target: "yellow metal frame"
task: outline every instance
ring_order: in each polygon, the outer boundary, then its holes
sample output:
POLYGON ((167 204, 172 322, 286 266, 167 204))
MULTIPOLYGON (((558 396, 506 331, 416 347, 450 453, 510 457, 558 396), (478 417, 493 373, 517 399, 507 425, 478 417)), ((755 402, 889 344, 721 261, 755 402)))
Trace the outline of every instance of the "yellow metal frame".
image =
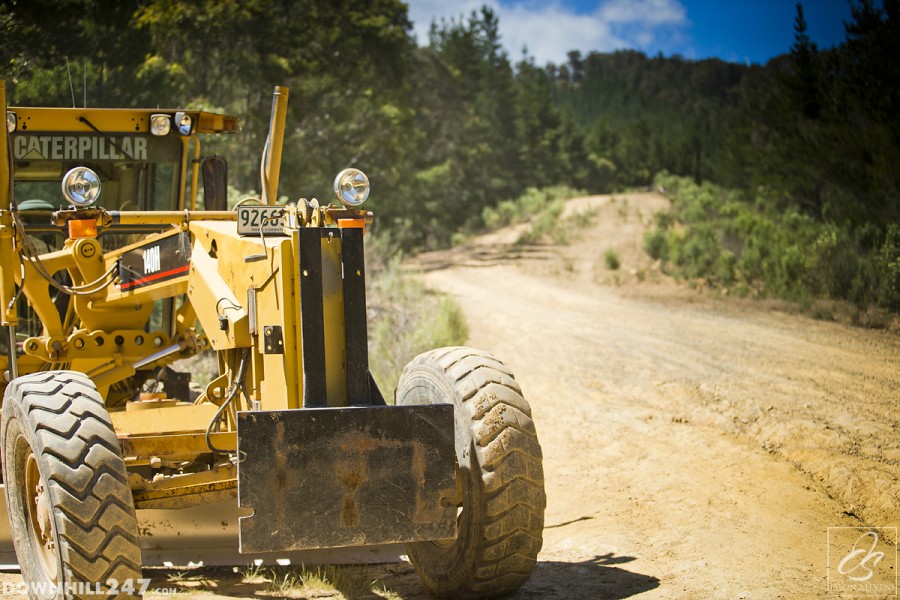
POLYGON ((120 109, 98 108, 54 108, 10 107, 9 110, 16 113, 18 131, 37 132, 52 132, 97 133, 88 123, 92 124, 104 134, 150 134, 150 116, 156 114, 166 114, 174 118, 175 112, 184 112, 191 116, 195 125, 193 133, 209 134, 224 133, 237 133, 239 129, 238 119, 234 116, 209 113, 204 111, 177 109, 120 109))
MULTIPOLYGON (((19 288, 44 326, 42 333, 26 340, 17 362, 21 373, 66 368, 81 371, 91 377, 104 397, 138 372, 165 366, 209 346, 218 354, 219 375, 194 404, 146 405, 135 411, 131 402, 108 406, 129 467, 137 469, 210 455, 206 432, 226 395, 235 393, 235 374, 242 356, 249 356, 243 394, 235 394, 235 406, 223 412, 222 431, 209 433, 212 446, 223 453, 235 450, 234 410, 251 407, 276 410, 301 408, 303 395, 298 228, 335 226, 340 218, 371 222, 371 213, 334 208, 285 207, 291 227, 282 235, 240 237, 236 230, 236 213, 196 211, 201 147, 197 133, 233 133, 238 129, 235 117, 187 110, 194 120, 195 132, 183 137, 178 206, 188 210, 111 212, 100 209, 78 213, 74 218, 92 218, 101 232, 134 227, 157 229, 138 242, 104 253, 97 238, 67 239, 61 248, 38 256, 43 269, 21 255, 26 232, 19 228, 11 212, 9 154, 5 135, 0 145, 0 325, 13 325, 17 317, 13 301, 19 288), (189 272, 125 292, 113 284, 73 296, 66 315, 61 314, 41 273, 68 273, 73 286, 83 286, 116 271, 117 262, 127 253, 187 232, 192 240, 189 272), (174 313, 171 331, 145 331, 155 301, 182 298, 181 307, 174 313), (279 352, 267 352, 261 337, 277 326, 284 334, 279 352)), ((97 109, 13 108, 20 131, 149 135, 150 115, 160 113, 175 115, 176 109, 97 109)), ((323 236, 322 245, 327 403, 332 406, 347 405, 347 393, 341 249, 340 236, 323 236)), ((155 481, 132 474, 136 503, 143 507, 177 507, 234 492, 234 471, 227 468, 199 474, 188 473, 155 481)), ((265 172, 264 203, 276 203, 289 90, 280 87, 275 89, 265 172)), ((63 210, 55 214, 55 225, 62 228, 72 215, 63 210)), ((0 106, 5 106, 5 86, 0 81, 0 106)), ((7 357, 0 357, 0 368, 9 367, 7 357)))
MULTIPOLYGON (((9 211, 11 199, 12 175, 9 168, 10 151, 8 145, 8 137, 5 123, 6 119, 4 109, 4 129, 0 138, 0 325, 5 326, 13 325, 18 321, 15 306, 13 302, 16 293, 14 280, 16 269, 15 252, 13 248, 15 233, 13 226, 12 216, 9 211)), ((6 108, 6 86, 4 80, 0 80, 0 107, 6 108)))

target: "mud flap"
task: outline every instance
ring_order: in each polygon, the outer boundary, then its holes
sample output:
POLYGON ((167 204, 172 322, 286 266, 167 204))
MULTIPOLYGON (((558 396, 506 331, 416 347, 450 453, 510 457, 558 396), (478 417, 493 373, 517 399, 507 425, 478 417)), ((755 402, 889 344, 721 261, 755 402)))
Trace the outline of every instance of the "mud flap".
POLYGON ((432 405, 428 406, 326 408, 238 413, 238 494, 240 507, 254 510, 254 515, 240 518, 240 553, 282 551, 455 538, 457 509, 449 500, 456 494, 453 405, 432 405))

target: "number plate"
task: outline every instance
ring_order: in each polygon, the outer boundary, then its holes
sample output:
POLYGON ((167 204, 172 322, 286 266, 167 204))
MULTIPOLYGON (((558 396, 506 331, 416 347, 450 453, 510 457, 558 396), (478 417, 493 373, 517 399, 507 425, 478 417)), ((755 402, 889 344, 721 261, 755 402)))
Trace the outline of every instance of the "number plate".
POLYGON ((252 205, 237 207, 237 233, 242 236, 255 235, 260 235, 260 226, 264 235, 284 234, 285 216, 284 206, 260 206, 252 205))

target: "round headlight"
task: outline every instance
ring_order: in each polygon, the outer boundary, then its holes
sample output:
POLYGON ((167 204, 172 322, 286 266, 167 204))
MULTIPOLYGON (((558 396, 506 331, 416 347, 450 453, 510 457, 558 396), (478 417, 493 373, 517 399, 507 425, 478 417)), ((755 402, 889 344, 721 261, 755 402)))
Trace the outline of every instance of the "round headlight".
POLYGON ((9 133, 15 132, 17 127, 17 118, 15 112, 7 112, 6 115, 7 129, 9 133))
POLYGON ((334 192, 342 204, 349 208, 357 206, 363 203, 368 197, 370 190, 370 185, 367 176, 360 170, 354 168, 350 168, 342 171, 337 175, 334 181, 334 192))
POLYGON ((163 136, 169 134, 172 124, 170 115, 165 114, 153 114, 150 118, 150 133, 157 136, 163 136))
POLYGON ((98 200, 101 190, 100 179, 94 171, 86 167, 76 167, 67 172, 62 181, 62 192, 67 201, 75 207, 88 207, 98 200))
POLYGON ((177 112, 175 115, 175 124, 178 131, 181 135, 189 135, 191 132, 193 123, 191 115, 183 112, 177 112))

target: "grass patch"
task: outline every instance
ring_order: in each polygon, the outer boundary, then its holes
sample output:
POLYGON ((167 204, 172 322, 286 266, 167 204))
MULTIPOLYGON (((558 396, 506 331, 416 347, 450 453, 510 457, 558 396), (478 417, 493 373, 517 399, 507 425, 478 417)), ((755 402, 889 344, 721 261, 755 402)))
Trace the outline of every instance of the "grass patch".
POLYGON ((554 242, 558 245, 566 245, 580 237, 579 230, 585 229, 593 225, 599 213, 596 207, 590 207, 572 213, 560 220, 559 224, 551 230, 551 236, 554 242))
POLYGON ((496 206, 488 206, 483 209, 481 215, 481 221, 477 228, 481 231, 490 231, 525 221, 532 220, 532 230, 536 230, 534 234, 525 234, 539 237, 548 231, 556 222, 562 210, 563 203, 567 200, 581 195, 585 195, 585 191, 565 186, 554 186, 540 189, 534 188, 528 188, 524 194, 517 199, 500 201, 496 206))
POLYGON ((568 216, 564 221, 564 224, 581 229, 586 228, 594 224, 599 213, 598 209, 595 207, 589 207, 589 208, 577 211, 568 216))
POLYGON ((559 199, 544 207, 541 212, 532 218, 530 229, 523 233, 516 242, 520 244, 526 244, 537 243, 548 234, 557 245, 566 245, 578 237, 577 231, 592 226, 599 214, 597 209, 593 207, 577 211, 561 219, 561 215, 565 207, 565 199, 559 199))
POLYGON ((301 565, 297 567, 282 567, 270 569, 270 589, 279 594, 289 594, 293 592, 299 592, 304 594, 328 592, 339 592, 346 598, 374 597, 372 588, 374 583, 365 567, 355 566, 337 566, 333 565, 319 566, 309 566, 301 565))
POLYGON ((399 253, 385 260, 383 250, 376 249, 369 257, 368 303, 369 307, 369 352, 370 370, 385 398, 389 403, 404 366, 413 358, 422 352, 441 347, 463 345, 468 337, 468 331, 461 308, 451 297, 429 291, 416 279, 402 269, 399 253))
POLYGON ((536 243, 546 236, 551 236, 555 243, 562 245, 569 242, 571 228, 583 228, 592 224, 597 216, 597 209, 587 209, 574 214, 561 221, 560 217, 563 211, 566 200, 586 195, 586 191, 561 185, 538 189, 529 187, 524 194, 516 199, 503 200, 494 205, 483 208, 481 216, 463 230, 452 234, 452 245, 461 245, 477 234, 492 231, 523 222, 530 222, 530 226, 516 241, 520 244, 529 244, 536 243))
POLYGON ((255 584, 262 593, 285 598, 302 598, 325 597, 353 599, 375 599, 385 597, 385 592, 390 593, 381 580, 372 576, 368 568, 360 565, 302 565, 296 565, 271 567, 251 565, 244 569, 235 569, 244 584, 255 584))
POLYGON ((608 248, 604 254, 604 263, 607 269, 615 271, 621 267, 621 262, 618 254, 613 248, 608 248))
POLYGON ((531 227, 526 231, 521 234, 517 241, 520 244, 530 244, 538 242, 541 238, 555 230, 558 230, 557 225, 564 206, 565 201, 561 199, 557 199, 550 204, 543 207, 531 220, 531 227))
POLYGON ((622 201, 617 207, 617 214, 620 220, 624 222, 627 222, 629 214, 629 204, 627 196, 622 201))
POLYGON ((259 565, 254 563, 242 568, 200 567, 183 570, 152 568, 145 570, 145 577, 151 578, 149 595, 154 597, 189 598, 200 598, 212 594, 227 597, 283 598, 290 599, 331 598, 338 600, 374 600, 385 599, 396 600, 402 597, 392 588, 399 583, 393 579, 393 571, 367 565, 259 565))

